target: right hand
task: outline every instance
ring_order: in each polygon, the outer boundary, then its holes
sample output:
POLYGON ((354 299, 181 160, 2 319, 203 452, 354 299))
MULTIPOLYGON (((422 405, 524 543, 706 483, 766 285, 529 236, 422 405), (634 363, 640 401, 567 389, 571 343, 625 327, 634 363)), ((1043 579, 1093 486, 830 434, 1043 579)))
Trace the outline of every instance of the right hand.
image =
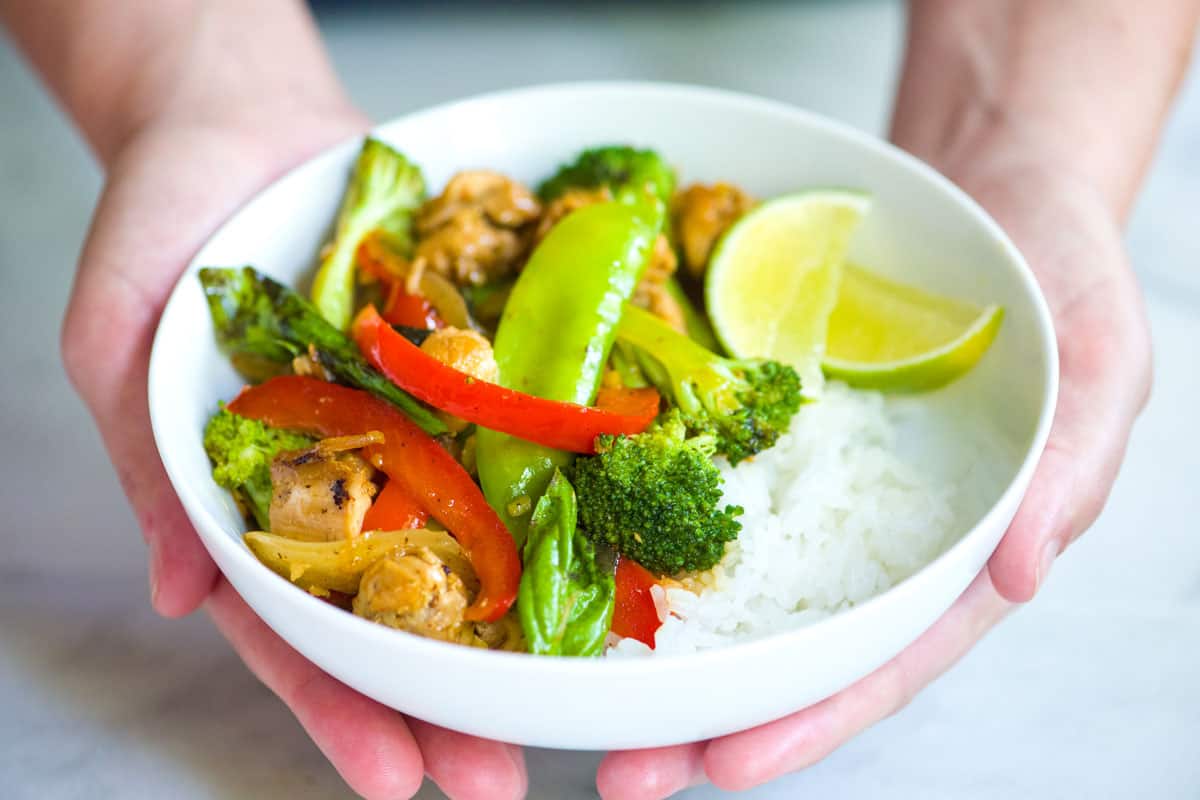
POLYGON ((168 618, 188 614, 202 604, 253 673, 284 702, 352 789, 369 798, 409 797, 418 790, 426 773, 453 799, 486 800, 524 796, 528 782, 520 748, 452 732, 398 714, 331 678, 281 640, 249 608, 217 571, 173 492, 157 453, 148 415, 147 376, 152 339, 166 299, 189 260, 213 231, 259 189, 294 165, 322 149, 365 130, 368 122, 352 108, 339 105, 303 113, 294 107, 243 109, 235 119, 223 111, 200 119, 192 108, 185 119, 162 119, 141 127, 109 160, 107 179, 84 248, 63 328, 62 353, 67 373, 92 413, 148 545, 151 594, 154 607, 168 618))

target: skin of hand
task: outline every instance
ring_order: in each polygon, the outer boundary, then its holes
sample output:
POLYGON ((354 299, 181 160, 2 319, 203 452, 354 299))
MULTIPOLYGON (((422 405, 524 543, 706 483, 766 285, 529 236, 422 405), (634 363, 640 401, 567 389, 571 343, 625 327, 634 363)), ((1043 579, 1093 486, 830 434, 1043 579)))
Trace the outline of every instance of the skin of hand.
POLYGON ((706 781, 726 790, 744 790, 816 763, 868 727, 901 709, 923 688, 949 668, 1016 605, 1031 600, 1046 579, 1055 558, 1097 519, 1116 477, 1134 421, 1147 400, 1151 382, 1150 336, 1141 294, 1123 246, 1121 230, 1188 57, 1200 7, 1194 0, 1156 0, 1154 12, 1111 0, 1070 0, 1052 5, 1032 0, 1001 0, 983 5, 951 0, 913 0, 906 61, 892 128, 893 141, 940 169, 986 208, 1016 243, 1039 280, 1054 319, 1060 359, 1060 394, 1050 436, 1028 491, 1006 535, 986 567, 941 619, 905 650, 870 675, 822 702, 760 727, 707 742, 610 754, 598 769, 597 786, 604 800, 657 800, 706 781))

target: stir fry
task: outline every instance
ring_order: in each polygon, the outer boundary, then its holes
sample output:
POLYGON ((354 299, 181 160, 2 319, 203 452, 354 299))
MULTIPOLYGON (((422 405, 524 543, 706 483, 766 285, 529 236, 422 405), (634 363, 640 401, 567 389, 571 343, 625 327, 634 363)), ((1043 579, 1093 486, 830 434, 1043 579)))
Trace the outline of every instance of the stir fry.
POLYGON ((202 269, 200 275, 219 344, 248 384, 215 412, 203 435, 216 482, 230 491, 254 530, 244 536, 248 548, 270 569, 298 586, 371 622, 442 641, 545 655, 595 656, 621 636, 654 644, 662 582, 692 578, 715 567, 740 531, 740 508, 723 503, 718 458, 735 465, 774 445, 801 406, 800 380, 793 368, 771 360, 729 358, 721 353, 697 297, 699 283, 721 235, 756 203, 747 193, 728 183, 677 188, 675 172, 657 152, 618 145, 588 149, 533 190, 504 174, 486 170, 462 171, 430 198, 420 168, 382 141, 368 138, 359 154, 329 242, 321 251, 309 298, 250 267, 202 269))

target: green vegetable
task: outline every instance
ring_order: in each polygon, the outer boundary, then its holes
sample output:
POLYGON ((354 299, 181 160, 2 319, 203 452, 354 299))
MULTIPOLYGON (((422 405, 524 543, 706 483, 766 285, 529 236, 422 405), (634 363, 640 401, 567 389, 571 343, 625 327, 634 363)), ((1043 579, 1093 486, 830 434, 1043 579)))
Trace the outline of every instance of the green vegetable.
POLYGON ((650 150, 640 150, 627 146, 616 145, 593 148, 583 151, 574 162, 562 166, 555 175, 540 186, 538 192, 543 200, 552 200, 573 188, 595 188, 606 185, 613 193, 614 198, 621 202, 639 202, 649 192, 661 202, 664 209, 668 206, 675 186, 675 173, 657 152, 650 150))
POLYGON ((299 433, 269 427, 262 422, 242 417, 222 408, 209 421, 205 429, 203 440, 204 447, 213 465, 213 476, 216 483, 232 492, 245 509, 249 510, 261 530, 269 530, 269 508, 273 492, 270 471, 271 462, 280 451, 305 449, 315 441, 299 433))
POLYGON ((726 543, 736 538, 741 527, 736 517, 742 513, 740 506, 721 505, 721 476, 711 458, 715 441, 709 434, 690 437, 678 411, 671 411, 647 432, 630 437, 601 437, 597 455, 576 460, 574 475, 581 524, 589 537, 608 544, 654 573, 665 574, 711 569, 723 556, 726 543))
MULTIPOLYGON (((606 185, 619 202, 644 202, 648 194, 657 200, 656 212, 664 215, 671 202, 676 183, 674 171, 659 154, 651 150, 638 150, 628 146, 604 146, 583 151, 572 164, 562 166, 554 176, 539 187, 539 193, 544 200, 551 200, 573 188, 593 188, 606 185)), ((675 276, 667 284, 668 291, 681 307, 689 336, 708 349, 719 350, 719 344, 706 318, 695 306, 675 276)), ((636 386, 641 383, 636 366, 629 357, 617 354, 613 366, 622 374, 626 386, 636 386)), ((665 232, 670 235, 669 225, 664 227, 665 232)))
POLYGON ((398 252, 407 252, 411 246, 412 216, 425 197, 424 180, 419 169, 401 154, 379 140, 367 138, 364 142, 356 163, 337 218, 333 239, 325 249, 312 288, 312 300, 322 315, 337 328, 343 330, 349 326, 354 309, 356 251, 363 239, 373 232, 380 232, 398 252))
MULTIPOLYGON (((719 351, 720 346, 707 319, 691 303, 690 299, 673 276, 666 285, 669 293, 674 297, 681 307, 688 335, 697 343, 713 351, 719 351)), ((618 373, 623 386, 631 388, 642 388, 650 385, 642 366, 646 357, 635 347, 629 343, 618 338, 612 349, 609 366, 618 373)), ((651 362, 648 367, 653 370, 655 365, 651 362)))
POLYGON ((641 363, 646 376, 680 412, 690 432, 712 434, 716 452, 725 456, 734 464, 772 446, 788 428, 801 403, 800 380, 794 369, 778 362, 762 359, 730 359, 716 354, 676 331, 647 311, 628 304, 617 329, 620 339, 639 348, 643 356, 641 363))
POLYGON ((199 273, 215 328, 218 343, 223 352, 235 359, 243 355, 284 365, 299 354, 311 351, 321 366, 341 382, 369 391, 401 409, 425 432, 435 435, 445 432, 446 426, 426 408, 375 369, 363 358, 354 342, 324 319, 316 309, 298 293, 249 267, 237 269, 203 268, 199 273))
POLYGON ((493 331, 498 323, 516 280, 506 278, 498 281, 480 286, 467 285, 461 288, 461 292, 467 304, 472 318, 489 331, 493 331))
MULTIPOLYGON (((593 401, 623 307, 641 275, 658 228, 643 206, 603 202, 577 210, 555 226, 533 253, 510 294, 493 343, 501 385, 549 399, 590 405, 593 401)), ((556 468, 566 467, 572 459, 568 454, 488 430, 479 430, 476 442, 478 472, 485 495, 520 544, 524 539, 529 511, 544 491, 556 468)))
POLYGON ((611 352, 609 365, 618 375, 623 386, 631 389, 644 388, 650 385, 646 379, 640 365, 639 352, 635 347, 618 339, 614 344, 611 352))
POLYGON ((530 652, 538 655, 595 656, 602 653, 613 615, 615 588, 613 571, 600 568, 593 543, 578 531, 575 494, 568 480, 557 469, 533 514, 523 554, 524 567, 518 592, 517 610, 530 652))
POLYGON ((714 352, 720 352, 721 348, 714 332, 706 316, 697 309, 679 281, 677 276, 672 276, 665 286, 668 292, 681 308, 688 336, 701 346, 714 352))

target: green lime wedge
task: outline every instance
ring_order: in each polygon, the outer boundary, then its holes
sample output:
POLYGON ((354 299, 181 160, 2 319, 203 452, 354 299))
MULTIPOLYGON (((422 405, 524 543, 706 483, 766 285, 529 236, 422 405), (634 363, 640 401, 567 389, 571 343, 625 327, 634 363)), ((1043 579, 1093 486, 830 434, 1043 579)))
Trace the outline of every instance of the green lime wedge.
POLYGON ((751 210, 724 235, 713 256, 705 280, 705 301, 716 333, 722 345, 732 356, 773 358, 793 366, 800 375, 805 394, 816 394, 822 383, 820 362, 824 352, 829 318, 836 301, 842 268, 851 235, 869 206, 870 196, 861 192, 831 189, 801 192, 773 199, 751 210))
POLYGON ((938 388, 967 372, 980 360, 997 335, 1003 319, 1003 308, 993 305, 984 308, 897 283, 853 265, 845 265, 836 304, 829 318, 825 353, 821 363, 827 377, 840 379, 854 386, 892 392, 917 392, 938 388))

